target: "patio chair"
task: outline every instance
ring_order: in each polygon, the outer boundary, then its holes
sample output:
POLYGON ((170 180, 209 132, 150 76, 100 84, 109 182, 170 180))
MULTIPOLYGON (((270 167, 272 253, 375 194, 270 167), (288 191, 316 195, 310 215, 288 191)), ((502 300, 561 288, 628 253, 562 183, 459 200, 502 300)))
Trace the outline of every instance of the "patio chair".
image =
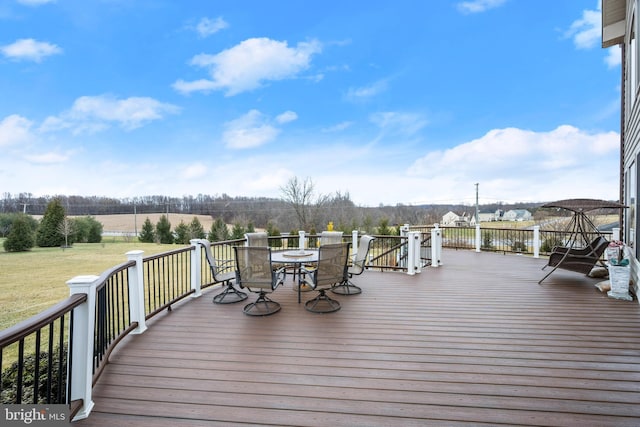
POLYGON ((313 290, 318 291, 318 295, 305 303, 305 308, 309 311, 317 313, 327 313, 336 311, 341 308, 340 303, 326 295, 326 290, 331 289, 335 285, 343 282, 347 271, 350 243, 340 243, 320 246, 319 251, 317 268, 311 270, 301 267, 297 286, 308 286, 313 290))
POLYGON ((268 236, 267 232, 254 232, 252 233, 246 233, 245 235, 246 241, 245 245, 247 246, 264 247, 269 247, 268 240, 268 236))
POLYGON ((279 303, 268 298, 266 294, 274 291, 278 286, 283 284, 285 276, 284 269, 273 270, 271 259, 271 249, 267 247, 253 246, 245 246, 241 247, 234 247, 236 254, 236 283, 241 287, 258 294, 256 301, 245 306, 243 310, 244 313, 251 316, 264 316, 273 314, 279 311, 281 307, 279 303))
POLYGON ((554 268, 538 282, 539 284, 558 268, 559 268, 588 275, 596 264, 601 258, 605 250, 609 243, 603 236, 598 236, 587 246, 583 248, 575 248, 558 246, 553 248, 552 252, 549 257, 548 262, 543 269, 550 266, 554 268))
POLYGON ((371 244, 375 237, 368 235, 363 235, 360 239, 356 256, 352 263, 347 270, 347 274, 343 281, 338 285, 335 286, 330 290, 334 293, 342 295, 353 295, 361 293, 362 289, 354 284, 350 280, 353 276, 362 274, 365 268, 371 244))
POLYGON ((212 277, 215 282, 221 282, 224 288, 223 291, 213 297, 213 303, 222 304, 235 303, 247 299, 248 295, 234 287, 233 282, 235 280, 234 261, 230 260, 220 261, 215 258, 211 250, 211 243, 205 239, 199 239, 199 243, 204 248, 207 261, 209 265, 212 277), (221 268, 225 270, 224 274, 220 272, 221 268))

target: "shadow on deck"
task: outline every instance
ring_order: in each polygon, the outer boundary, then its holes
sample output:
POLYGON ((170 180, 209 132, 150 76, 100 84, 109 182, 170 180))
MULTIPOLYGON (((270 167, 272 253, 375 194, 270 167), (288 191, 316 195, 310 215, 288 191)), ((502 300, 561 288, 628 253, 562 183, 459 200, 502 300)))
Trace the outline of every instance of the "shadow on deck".
POLYGON ((527 257, 465 251, 445 251, 441 268, 429 268, 414 276, 392 272, 368 271, 354 281, 363 287, 363 295, 335 297, 343 304, 339 312, 323 315, 310 313, 297 303, 290 279, 271 296, 282 304, 281 312, 265 318, 252 318, 242 314, 242 304, 212 305, 212 291, 159 317, 143 335, 128 337, 114 354, 94 390, 95 407, 89 418, 73 424, 77 426, 202 426, 235 424, 316 426, 537 425, 568 426, 637 426, 640 422, 640 313, 639 303, 613 300, 593 288, 598 281, 575 273, 557 271, 539 286, 544 260, 527 257))

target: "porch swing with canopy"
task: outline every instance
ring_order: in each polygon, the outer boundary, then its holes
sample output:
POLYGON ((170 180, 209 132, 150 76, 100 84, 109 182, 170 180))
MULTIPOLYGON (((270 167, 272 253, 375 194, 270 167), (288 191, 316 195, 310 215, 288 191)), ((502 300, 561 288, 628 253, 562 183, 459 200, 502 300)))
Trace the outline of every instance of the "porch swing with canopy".
POLYGON ((596 264, 601 258, 609 242, 602 234, 587 215, 588 212, 603 209, 622 209, 627 207, 619 203, 596 199, 566 199, 541 205, 542 208, 554 208, 568 210, 573 214, 565 230, 569 235, 563 246, 555 246, 550 254, 548 262, 543 268, 554 267, 537 283, 541 283, 558 268, 588 275, 596 264), (592 238, 594 232, 596 237, 592 238))

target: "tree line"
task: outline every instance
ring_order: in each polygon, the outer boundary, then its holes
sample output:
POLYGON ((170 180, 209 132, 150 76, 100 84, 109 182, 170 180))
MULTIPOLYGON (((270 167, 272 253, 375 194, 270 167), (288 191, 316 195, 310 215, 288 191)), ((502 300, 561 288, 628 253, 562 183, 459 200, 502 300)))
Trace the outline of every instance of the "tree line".
MULTIPOLYGON (((23 213, 36 216, 44 215, 50 203, 55 201, 63 208, 65 215, 87 217, 112 214, 136 214, 141 215, 154 213, 208 215, 216 221, 246 229, 250 227, 283 232, 295 232, 302 230, 313 233, 317 230, 323 230, 330 221, 336 229, 346 233, 356 230, 372 233, 382 222, 392 225, 411 224, 430 224, 439 223, 443 215, 449 211, 474 213, 474 206, 457 204, 407 205, 368 207, 358 206, 352 201, 349 193, 336 192, 332 194, 319 194, 311 178, 293 177, 281 189, 282 198, 252 197, 232 197, 226 194, 173 197, 156 195, 117 199, 112 197, 66 195, 46 196, 35 196, 30 193, 9 194, 5 192, 0 199, 0 214, 12 214, 23 213)), ((520 203, 507 205, 502 203, 481 206, 481 212, 514 209, 528 209, 534 212, 538 205, 520 203)), ((6 226, 4 232, 0 222, 0 236, 7 233, 6 226)), ((185 230, 178 224, 178 234, 185 230)))
POLYGON ((67 247, 77 242, 90 243, 101 243, 103 227, 96 219, 90 216, 74 218, 68 218, 64 208, 58 200, 54 199, 47 206, 41 220, 36 220, 33 216, 22 213, 0 213, 0 235, 4 237, 3 246, 6 252, 16 252, 27 251, 35 246, 42 247, 67 247))

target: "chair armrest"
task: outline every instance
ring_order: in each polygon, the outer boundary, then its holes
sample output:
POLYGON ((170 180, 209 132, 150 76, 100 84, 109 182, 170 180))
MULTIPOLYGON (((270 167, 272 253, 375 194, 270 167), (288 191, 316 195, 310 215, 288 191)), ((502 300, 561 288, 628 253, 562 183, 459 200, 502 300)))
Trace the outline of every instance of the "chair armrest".
POLYGON ((235 271, 236 265, 235 260, 231 259, 223 260, 216 259, 216 268, 218 272, 223 273, 229 271, 235 271))
POLYGON ((315 272, 316 268, 314 267, 300 267, 299 272, 302 274, 311 274, 315 272))
POLYGON ((274 273, 278 280, 284 280, 284 279, 286 276, 286 267, 284 266, 279 268, 278 267, 275 271, 274 269, 274 273))

